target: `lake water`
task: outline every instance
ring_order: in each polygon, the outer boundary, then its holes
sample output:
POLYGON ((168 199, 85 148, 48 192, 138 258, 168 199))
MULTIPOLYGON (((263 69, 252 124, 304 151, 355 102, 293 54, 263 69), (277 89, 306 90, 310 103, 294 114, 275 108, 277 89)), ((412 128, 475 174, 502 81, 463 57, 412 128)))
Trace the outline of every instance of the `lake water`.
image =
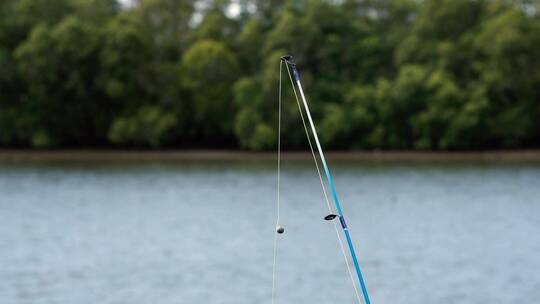
MULTIPOLYGON (((205 162, 201 163, 48 164, 0 165, 0 303, 70 303, 85 304, 148 303, 241 304, 270 303, 276 188, 274 164, 269 162, 205 162)), ((492 303, 540 303, 540 164, 375 164, 331 163, 337 188, 373 303, 492 303)), ((288 161, 283 164, 281 220, 287 231, 279 237, 277 294, 276 304, 355 303, 355 297, 332 225, 322 219, 327 212, 313 164, 288 161)))

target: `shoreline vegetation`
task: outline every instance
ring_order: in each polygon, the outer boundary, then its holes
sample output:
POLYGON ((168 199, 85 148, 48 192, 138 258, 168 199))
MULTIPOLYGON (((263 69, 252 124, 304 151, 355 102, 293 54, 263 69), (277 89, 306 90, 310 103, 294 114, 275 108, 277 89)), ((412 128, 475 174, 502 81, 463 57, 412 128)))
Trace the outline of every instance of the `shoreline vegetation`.
MULTIPOLYGON (((167 162, 224 161, 271 161, 276 159, 276 152, 253 152, 234 150, 163 150, 159 151, 143 150, 24 150, 0 149, 0 163, 47 162, 107 162, 111 161, 140 162, 148 162, 163 161, 167 162)), ((329 151, 325 154, 330 161, 388 162, 518 162, 540 162, 540 150, 513 150, 479 151, 434 152, 428 151, 375 151, 329 151)), ((312 156, 309 152, 291 151, 286 151, 281 153, 284 160, 301 161, 311 160, 312 156)))
POLYGON ((277 146, 279 81, 282 77, 282 134, 287 134, 282 147, 299 150, 304 148, 306 139, 286 70, 280 75, 280 55, 294 55, 322 144, 330 150, 413 150, 428 151, 540 149, 540 2, 527 0, 419 0, 380 1, 367 0, 235 1, 137 0, 124 7, 119 0, 1 0, 0 8, 0 148, 63 149, 69 148, 154 149, 199 148, 273 151, 277 146), (234 5, 238 14, 229 14, 234 5))

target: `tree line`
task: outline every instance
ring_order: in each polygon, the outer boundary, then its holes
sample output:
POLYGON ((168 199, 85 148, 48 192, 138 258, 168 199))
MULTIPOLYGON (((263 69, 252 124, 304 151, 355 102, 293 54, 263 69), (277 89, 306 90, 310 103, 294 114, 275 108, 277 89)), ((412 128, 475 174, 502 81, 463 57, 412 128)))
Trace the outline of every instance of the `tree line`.
MULTIPOLYGON (((424 149, 435 150, 529 148, 540 147, 540 6, 536 1, 484 0, 366 0, 323 1, 245 0, 236 1, 138 0, 126 5, 113 0, 2 0, 0 4, 0 147, 36 148, 92 147, 186 148, 238 148, 252 150, 275 149, 277 138, 277 100, 280 56, 293 53, 299 66, 322 141, 332 149, 424 149)), ((306 140, 288 80, 284 73, 283 146, 292 149, 305 149, 306 140)))

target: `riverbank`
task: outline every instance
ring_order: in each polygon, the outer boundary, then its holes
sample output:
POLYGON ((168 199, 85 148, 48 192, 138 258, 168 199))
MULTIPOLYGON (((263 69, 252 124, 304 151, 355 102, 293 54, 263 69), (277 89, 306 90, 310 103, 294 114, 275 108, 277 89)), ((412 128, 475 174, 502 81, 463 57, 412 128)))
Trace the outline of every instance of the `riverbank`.
MULTIPOLYGON (((0 162, 7 163, 34 162, 80 162, 125 161, 129 162, 150 161, 239 161, 276 160, 276 153, 268 152, 253 152, 226 150, 181 150, 159 151, 111 150, 55 150, 45 151, 23 150, 0 150, 0 162)), ((413 151, 330 151, 326 153, 328 159, 336 161, 393 162, 461 162, 466 161, 477 162, 489 161, 514 162, 540 162, 540 150, 505 150, 501 151, 463 152, 435 152, 413 151)), ((310 160, 313 156, 308 152, 282 152, 283 159, 290 160, 310 160)))

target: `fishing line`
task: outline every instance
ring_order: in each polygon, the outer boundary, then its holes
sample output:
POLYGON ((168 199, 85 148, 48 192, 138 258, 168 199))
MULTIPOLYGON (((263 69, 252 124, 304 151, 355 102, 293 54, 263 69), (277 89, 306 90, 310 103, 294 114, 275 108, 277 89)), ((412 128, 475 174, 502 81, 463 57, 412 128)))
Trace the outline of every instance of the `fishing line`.
MULTIPOLYGON (((279 74, 279 81, 278 114, 278 140, 277 163, 277 203, 276 201, 277 208, 276 225, 276 229, 279 229, 280 221, 280 179, 281 157, 281 119, 282 97, 282 66, 284 62, 280 61, 279 74)), ((277 245, 278 235, 277 230, 274 234, 273 264, 272 271, 272 292, 271 296, 272 298, 271 303, 274 304, 275 302, 276 276, 276 271, 277 245)))
MULTIPOLYGON (((325 184, 324 184, 321 172, 318 164, 318 160, 316 155, 312 144, 307 126, 300 103, 296 89, 288 64, 286 64, 287 71, 289 76, 301 118, 306 135, 315 165, 316 169, 320 182, 327 207, 330 215, 334 213, 333 209, 329 200, 325 184)), ((359 292, 355 282, 352 270, 352 266, 350 264, 342 238, 340 234, 337 222, 333 220, 333 224, 340 247, 342 253, 346 264, 348 273, 356 296, 358 301, 361 302, 359 292)), ((280 103, 281 101, 281 66, 284 61, 280 61, 280 103)), ((278 144, 279 146, 279 139, 278 144)))
MULTIPOLYGON (((361 288, 365 303, 370 304, 369 296, 367 290, 361 271, 355 251, 351 236, 342 211, 341 206, 330 171, 323 152, 309 108, 308 104, 303 91, 299 73, 293 60, 292 56, 282 56, 279 71, 278 123, 278 158, 277 163, 278 169, 277 186, 278 190, 277 205, 276 232, 274 239, 274 247, 272 283, 272 304, 275 304, 275 299, 277 278, 276 274, 277 262, 277 255, 278 235, 283 233, 284 229, 280 224, 280 184, 281 150, 281 133, 282 99, 282 83, 283 63, 285 63, 294 94, 311 151, 327 207, 330 214, 324 217, 325 220, 332 221, 338 218, 346 240, 351 258, 358 278, 358 283, 361 288), (311 128, 311 134, 315 141, 318 153, 320 158, 318 159, 312 144, 311 138, 297 92, 297 89, 300 93, 306 115, 309 120, 309 124, 311 128), (334 213, 328 197, 326 186, 328 186, 331 192, 333 201, 335 205, 336 213, 334 213), (327 184, 324 183, 318 161, 322 163, 327 184), (295 82, 291 73, 291 68, 294 75, 295 82)), ((338 240, 357 299, 358 303, 362 303, 353 275, 342 237, 337 226, 337 221, 334 221, 334 226, 338 240)))

